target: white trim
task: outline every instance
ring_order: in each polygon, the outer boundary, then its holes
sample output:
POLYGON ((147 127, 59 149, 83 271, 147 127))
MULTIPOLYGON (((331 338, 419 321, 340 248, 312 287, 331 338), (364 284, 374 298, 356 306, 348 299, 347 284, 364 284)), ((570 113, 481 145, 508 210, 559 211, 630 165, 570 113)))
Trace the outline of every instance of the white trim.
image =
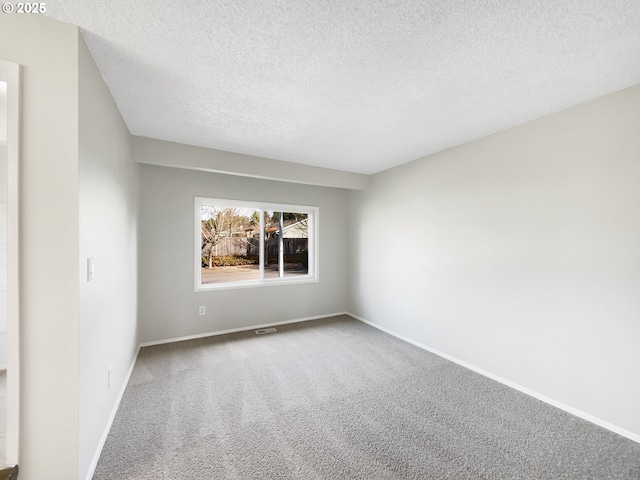
MULTIPOLYGON (((259 276, 259 281, 261 285, 264 282, 265 278, 264 276, 265 260, 263 253, 264 246, 265 242, 265 228, 264 215, 261 213, 259 213, 259 276)), ((202 288, 201 277, 201 267, 195 275, 199 277, 197 280, 196 289, 202 288)), ((201 250, 201 238, 198 246, 201 250)))
POLYGON ((364 323, 409 343, 482 375, 528 395, 539 400, 562 410, 613 432, 629 439, 640 444, 640 435, 627 430, 587 413, 570 406, 499 376, 461 360, 397 333, 385 327, 381 326, 347 311, 348 315, 364 323))
MULTIPOLYGON (((6 336, 1 341, 5 343, 5 351, 6 349, 6 344, 7 338, 6 338, 7 331, 6 327, 5 329, 0 329, 0 336, 6 336)), ((7 367, 7 363, 3 363, 5 364, 0 364, 0 372, 5 371, 6 373, 7 367)), ((0 452, 0 456, 2 453, 3 452, 0 452)))
POLYGON ((254 280, 238 282, 228 282, 216 284, 208 284, 205 286, 199 288, 193 293, 203 293, 207 292, 232 289, 253 288, 287 285, 293 285, 309 283, 318 283, 319 279, 311 278, 307 275, 301 275, 298 277, 286 277, 282 279, 278 278, 267 278, 262 281, 258 280, 254 280))
POLYGON ((218 336, 233 333, 265 328, 294 323, 297 323, 343 315, 351 315, 346 312, 339 312, 327 314, 307 317, 277 322, 256 325, 237 328, 192 335, 162 340, 141 343, 140 348, 145 347, 184 341, 214 336, 218 336))
POLYGON ((318 238, 319 226, 319 207, 244 200, 223 199, 197 196, 194 199, 194 261, 193 268, 194 292, 198 293, 229 289, 308 283, 314 283, 319 281, 319 243, 318 238), (255 279, 242 281, 202 284, 201 265, 202 261, 201 246, 201 212, 202 206, 216 206, 257 210, 260 216, 259 249, 259 278, 255 279), (277 278, 264 279, 264 222, 263 211, 280 211, 308 214, 308 246, 307 250, 310 254, 308 258, 308 274, 277 278))
POLYGON ((281 211, 297 213, 306 213, 311 214, 315 213, 318 207, 301 205, 277 203, 249 200, 238 200, 226 198, 199 197, 195 197, 196 202, 199 202, 199 205, 207 205, 220 206, 232 208, 259 209, 269 211, 281 211))
POLYGON ((21 72, 19 64, 0 60, 0 79, 7 83, 7 201, 7 334, 7 384, 6 409, 7 417, 6 432, 6 459, 9 463, 18 464, 20 459, 20 374, 20 303, 19 246, 20 238, 19 233, 20 161, 21 87, 21 72))
POLYGON ((92 479, 105 443, 120 405, 134 368, 140 351, 140 345, 137 350, 124 381, 109 418, 102 436, 98 445, 87 474, 86 480, 90 480, 92 479))

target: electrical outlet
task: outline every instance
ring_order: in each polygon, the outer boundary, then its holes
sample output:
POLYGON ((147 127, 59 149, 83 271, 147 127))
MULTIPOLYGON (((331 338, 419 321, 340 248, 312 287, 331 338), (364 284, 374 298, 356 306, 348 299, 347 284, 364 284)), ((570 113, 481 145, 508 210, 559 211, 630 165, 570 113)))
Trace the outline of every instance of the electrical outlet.
POLYGON ((199 315, 201 316, 206 314, 206 307, 204 306, 200 306, 199 309, 199 315))

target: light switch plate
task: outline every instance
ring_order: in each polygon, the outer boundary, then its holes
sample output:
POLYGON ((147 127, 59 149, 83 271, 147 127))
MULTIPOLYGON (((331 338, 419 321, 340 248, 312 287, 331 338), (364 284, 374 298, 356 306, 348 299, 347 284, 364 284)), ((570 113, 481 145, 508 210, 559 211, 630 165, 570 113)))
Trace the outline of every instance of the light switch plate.
POLYGON ((89 257, 88 259, 87 257, 87 281, 89 282, 93 280, 94 279, 95 271, 95 266, 94 259, 93 257, 89 257))

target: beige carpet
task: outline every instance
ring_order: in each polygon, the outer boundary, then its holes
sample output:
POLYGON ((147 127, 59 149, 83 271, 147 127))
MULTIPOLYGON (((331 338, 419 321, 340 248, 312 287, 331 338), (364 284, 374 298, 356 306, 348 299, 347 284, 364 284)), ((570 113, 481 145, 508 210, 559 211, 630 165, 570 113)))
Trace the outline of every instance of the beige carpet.
POLYGON ((145 348, 141 352, 95 473, 95 480, 131 479, 328 479, 433 479, 640 479, 640 445, 566 413, 381 332, 349 317, 340 317, 279 327, 277 333, 259 336, 248 332, 145 348))

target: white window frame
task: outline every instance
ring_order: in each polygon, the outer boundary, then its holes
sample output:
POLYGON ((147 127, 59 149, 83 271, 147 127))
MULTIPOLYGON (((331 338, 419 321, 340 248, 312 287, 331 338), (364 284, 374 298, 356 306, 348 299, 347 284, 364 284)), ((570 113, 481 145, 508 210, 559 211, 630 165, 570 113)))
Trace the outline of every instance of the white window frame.
POLYGON ((245 201, 204 197, 194 197, 194 292, 201 292, 228 289, 297 284, 319 282, 318 272, 319 258, 318 238, 319 208, 315 206, 308 206, 250 201, 245 201), (201 273, 201 210, 203 206, 216 206, 232 208, 254 209, 260 211, 259 268, 259 279, 240 281, 203 284, 201 273), (263 211, 275 211, 280 212, 303 213, 308 215, 308 274, 299 276, 278 278, 264 278, 264 216, 263 211))

